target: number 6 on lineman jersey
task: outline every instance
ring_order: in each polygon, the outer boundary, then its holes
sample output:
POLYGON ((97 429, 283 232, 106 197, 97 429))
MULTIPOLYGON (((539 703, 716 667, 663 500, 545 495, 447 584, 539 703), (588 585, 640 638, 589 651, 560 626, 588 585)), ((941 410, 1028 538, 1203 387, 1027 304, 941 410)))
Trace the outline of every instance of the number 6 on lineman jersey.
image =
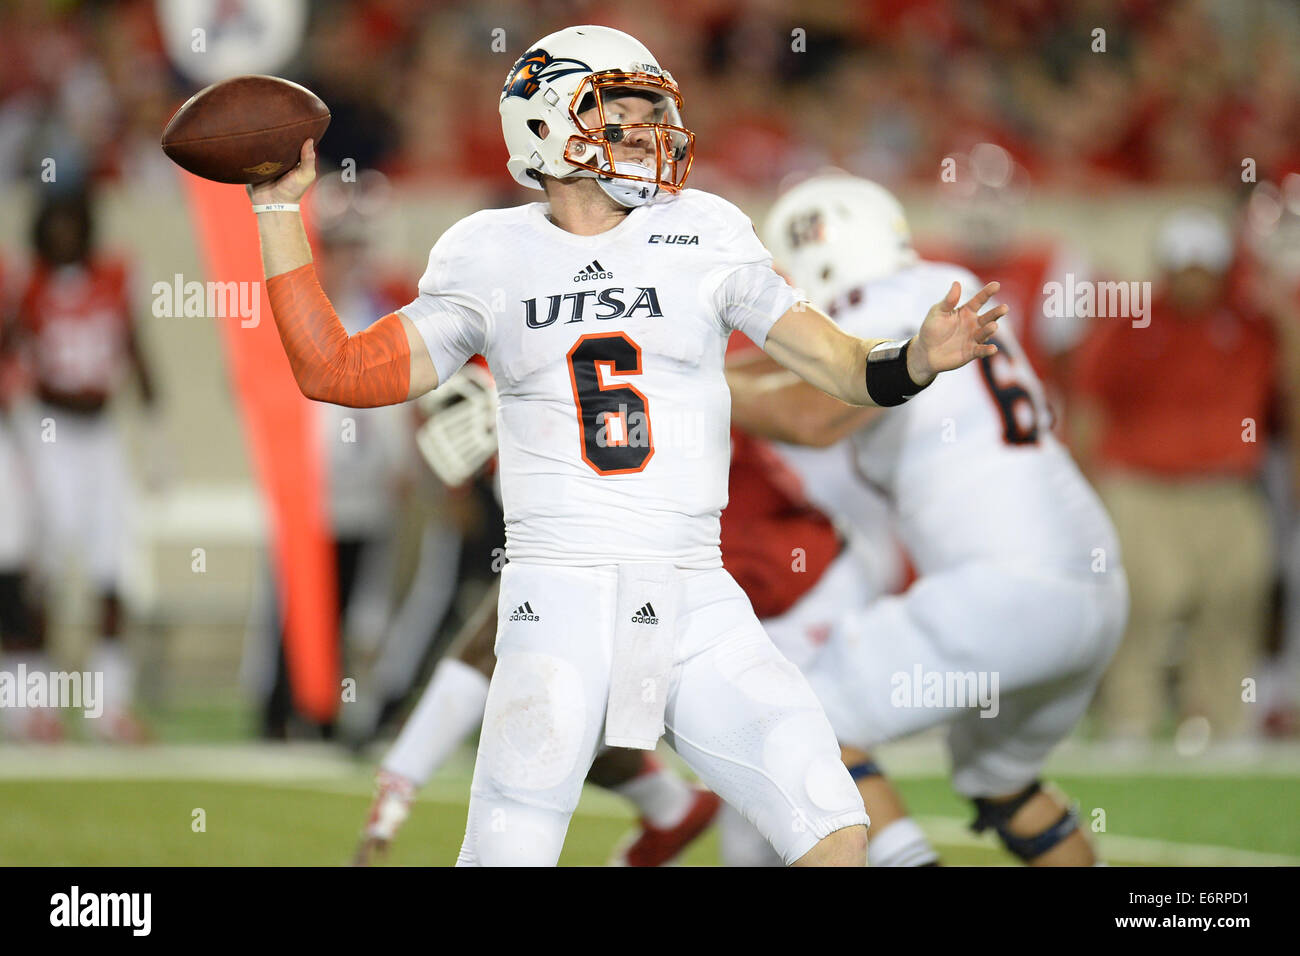
POLYGON ((578 339, 566 357, 581 431, 581 453, 584 461, 599 475, 635 474, 644 468, 654 453, 646 398, 639 390, 627 384, 602 385, 602 366, 606 374, 637 375, 642 374, 640 346, 621 332, 587 334, 578 339))
POLYGON ((995 338, 990 340, 1000 348, 994 355, 982 357, 978 364, 984 382, 1003 419, 1003 440, 1010 445, 1038 445, 1040 423, 1042 416, 1034 396, 1026 385, 1022 376, 1024 357, 1007 352, 1005 345, 995 338), (995 362, 1011 373, 1006 377, 1000 379, 995 362), (1018 411, 1022 408, 1026 410, 1023 415, 1018 411))

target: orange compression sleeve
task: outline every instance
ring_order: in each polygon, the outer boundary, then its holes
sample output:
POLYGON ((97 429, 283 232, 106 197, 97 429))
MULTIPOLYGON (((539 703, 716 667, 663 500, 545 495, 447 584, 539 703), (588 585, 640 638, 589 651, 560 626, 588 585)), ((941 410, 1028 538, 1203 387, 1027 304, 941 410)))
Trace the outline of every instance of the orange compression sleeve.
POLYGON ((410 386, 410 349, 404 326, 396 313, 390 313, 357 335, 348 335, 319 283, 312 262, 267 280, 267 292, 276 325, 300 391, 310 399, 354 407, 372 407, 406 402, 410 386))

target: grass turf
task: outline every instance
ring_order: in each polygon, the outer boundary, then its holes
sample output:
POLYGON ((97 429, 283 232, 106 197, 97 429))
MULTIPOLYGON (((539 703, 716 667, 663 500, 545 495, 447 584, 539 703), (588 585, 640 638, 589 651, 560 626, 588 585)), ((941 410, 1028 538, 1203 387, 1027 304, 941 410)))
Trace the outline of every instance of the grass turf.
MULTIPOLYGON (((359 771, 355 778, 294 784, 185 780, 0 780, 0 865, 338 865, 348 862, 369 801, 368 777, 359 771), (204 831, 193 829, 196 809, 203 810, 204 831)), ((1276 810, 1295 805, 1296 781, 1279 777, 1147 777, 1134 775, 1097 778, 1062 776, 1054 778, 1078 802, 1085 825, 1094 819, 1094 809, 1105 810, 1106 833, 1170 843, 1221 846, 1300 858, 1300 816, 1276 810)), ((386 862, 401 865, 439 865, 453 862, 463 834, 467 780, 455 774, 436 779, 416 806, 386 862)), ((568 835, 561 865, 600 865, 632 822, 632 813, 611 796, 588 788, 568 835)), ((922 820, 944 818, 948 834, 971 815, 969 808, 938 776, 900 780, 900 787, 914 815, 922 820)), ((991 841, 979 843, 938 835, 936 842, 947 864, 1005 864, 1012 861, 991 841)), ((693 845, 681 862, 688 865, 716 865, 718 840, 712 832, 693 845)), ((1152 861, 1130 847, 1122 852, 1106 851, 1111 862, 1137 864, 1152 861)))

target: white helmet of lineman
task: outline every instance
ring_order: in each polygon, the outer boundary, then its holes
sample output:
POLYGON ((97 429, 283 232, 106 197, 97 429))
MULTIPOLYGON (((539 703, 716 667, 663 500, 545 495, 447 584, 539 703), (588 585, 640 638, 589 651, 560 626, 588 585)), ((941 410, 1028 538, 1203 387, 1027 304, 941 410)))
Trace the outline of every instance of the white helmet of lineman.
POLYGON ((490 373, 480 365, 468 363, 439 388, 424 394, 417 402, 418 411, 426 418, 415 433, 417 446, 428 465, 446 486, 455 487, 463 484, 479 472, 498 451, 496 431, 497 392, 490 373))
POLYGON ((888 190, 874 182, 842 173, 813 176, 784 193, 775 203, 765 220, 764 239, 777 264, 816 307, 824 308, 851 287, 889 275, 917 261, 903 207, 888 190))
POLYGON ((508 168, 515 180, 526 187, 541 189, 541 175, 593 177, 611 197, 624 206, 638 206, 653 200, 660 192, 675 193, 681 189, 692 165, 694 135, 681 124, 682 95, 670 74, 662 68, 644 45, 628 34, 603 26, 576 26, 559 31, 537 41, 510 69, 502 90, 499 106, 505 142, 509 152, 508 168), (612 147, 635 130, 649 130, 655 149, 654 166, 615 159, 612 147), (607 107, 616 95, 630 92, 649 100, 654 108, 649 122, 627 123, 607 107), (596 121, 585 124, 578 116, 593 108, 598 111, 596 121))

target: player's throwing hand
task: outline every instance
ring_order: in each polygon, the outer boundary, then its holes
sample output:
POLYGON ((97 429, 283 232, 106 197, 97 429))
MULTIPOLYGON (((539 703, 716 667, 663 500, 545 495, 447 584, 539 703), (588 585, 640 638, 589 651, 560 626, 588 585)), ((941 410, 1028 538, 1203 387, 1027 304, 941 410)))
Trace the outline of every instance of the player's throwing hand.
POLYGON ((998 348, 988 340, 997 332, 997 320, 1009 311, 1004 303, 981 314, 979 310, 1001 288, 998 282, 990 282, 963 305, 958 306, 961 290, 959 283, 954 282, 945 298, 930 309, 915 339, 916 347, 908 349, 907 357, 908 373, 917 384, 923 384, 940 372, 956 369, 973 360, 994 354, 998 348))
POLYGON ((299 164, 278 178, 263 184, 248 187, 249 196, 255 204, 279 203, 297 203, 305 193, 316 177, 316 156, 312 139, 307 139, 302 145, 299 164))

